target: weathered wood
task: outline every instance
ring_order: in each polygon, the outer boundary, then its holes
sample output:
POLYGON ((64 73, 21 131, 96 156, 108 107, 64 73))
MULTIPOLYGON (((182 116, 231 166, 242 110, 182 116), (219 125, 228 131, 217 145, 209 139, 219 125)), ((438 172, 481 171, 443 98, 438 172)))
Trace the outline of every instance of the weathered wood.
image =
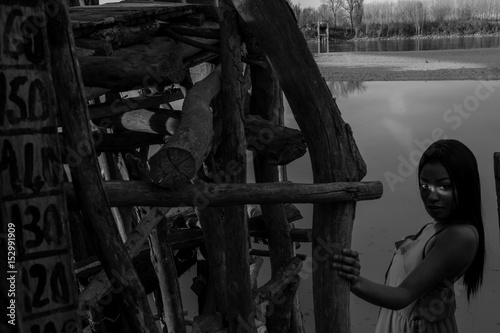
POLYGON ((113 50, 112 46, 109 42, 84 38, 80 38, 82 39, 75 39, 75 46, 81 48, 94 51, 92 55, 99 56, 109 56, 112 54, 113 50))
MULTIPOLYGON (((269 65, 264 68, 252 65, 251 69, 252 87, 252 93, 250 101, 250 113, 262 119, 265 119, 278 126, 283 110, 283 96, 276 77, 269 65)), ((272 276, 278 274, 280 268, 291 260, 294 256, 294 252, 289 223, 286 218, 283 205, 277 204, 273 205, 263 204, 261 206, 264 219, 268 220, 266 227, 270 256, 272 276)), ((295 297, 294 288, 287 288, 284 298, 275 304, 270 302, 266 316, 266 327, 271 332, 283 330, 285 332, 295 332, 303 330, 302 324, 291 320, 292 314, 301 311, 292 303, 295 297)), ((279 182, 279 174, 278 167, 270 165, 272 160, 272 156, 257 153, 254 157, 254 168, 256 182, 279 182)), ((265 58, 261 51, 254 41, 249 43, 248 49, 252 56, 265 58)), ((273 131, 269 131, 269 136, 266 140, 275 141, 275 135, 273 131)), ((303 146, 302 156, 305 152, 305 142, 301 142, 303 146)), ((293 239, 296 242, 302 240, 293 239)), ((257 136, 262 139, 263 135, 257 136)))
MULTIPOLYGON (((249 150, 266 157, 266 163, 273 165, 285 165, 297 159, 305 154, 307 148, 303 137, 300 131, 286 127, 273 124, 273 123, 256 116, 249 116, 244 121, 245 133, 249 150)), ((176 132, 182 118, 183 112, 171 110, 151 111, 141 109, 108 117, 99 121, 99 126, 105 128, 126 129, 132 131, 171 136, 176 132)), ((146 139, 138 135, 131 137, 129 142, 121 140, 120 136, 125 134, 120 132, 115 143, 112 139, 102 143, 98 142, 96 147, 117 147, 134 145, 135 138, 140 141, 146 139)), ((105 140, 106 134, 99 135, 99 140, 105 140)), ((109 112, 103 110, 102 114, 109 112)))
MULTIPOLYGON (((220 170, 228 171, 228 178, 231 183, 246 183, 246 141, 243 122, 244 116, 243 91, 241 85, 243 81, 243 65, 241 61, 242 51, 241 38, 238 27, 238 14, 229 0, 220 0, 219 5, 219 18, 221 34, 221 51, 222 83, 221 92, 216 109, 222 120, 222 140, 215 155, 219 163, 220 170)), ((256 331, 253 311, 252 294, 250 283, 248 250, 249 243, 246 207, 242 205, 223 206, 224 223, 224 252, 226 264, 227 297, 228 309, 227 315, 228 332, 233 333, 243 330, 250 332, 256 331), (236 280, 239 283, 231 283, 236 280)))
POLYGON ((258 289, 254 294, 253 299, 254 304, 257 305, 269 300, 278 299, 281 295, 281 294, 292 280, 295 278, 302 268, 302 261, 299 257, 295 257, 287 264, 281 267, 281 268, 273 278, 269 281, 258 289))
POLYGON ((115 49, 131 45, 140 44, 149 44, 152 42, 152 38, 156 33, 158 29, 158 23, 155 21, 135 26, 131 26, 115 25, 111 27, 99 30, 93 33, 88 36, 92 39, 106 42, 112 45, 113 49, 115 49))
POLYGON ((58 104, 50 70, 65 72, 63 68, 52 68, 49 46, 47 42, 50 33, 44 24, 47 19, 43 2, 16 1, 1 1, 0 6, 0 30, 2 34, 0 49, 0 214, 2 281, 1 285, 2 293, 3 316, 1 330, 16 332, 69 331, 81 331, 81 326, 75 310, 77 294, 73 282, 75 278, 65 196, 61 189, 63 181, 63 162, 60 157, 61 148, 58 141, 58 104))
POLYGON ((169 240, 169 232, 170 228, 169 223, 161 223, 153 230, 149 238, 151 249, 151 260, 155 268, 159 283, 163 308, 162 323, 165 323, 167 332, 185 333, 186 331, 184 320, 182 301, 177 273, 174 261, 171 244, 169 240))
POLYGON ((172 31, 176 32, 178 34, 186 36, 213 39, 220 39, 220 29, 218 23, 212 22, 205 22, 204 26, 198 27, 190 25, 185 22, 182 24, 162 23, 160 22, 157 33, 157 37, 165 34, 166 33, 162 30, 166 27, 172 31))
MULTIPOLYGON (((132 181, 126 182, 111 181, 102 183, 111 206, 154 206, 161 207, 194 206, 198 207, 215 206, 269 203, 321 203, 355 201, 379 199, 382 194, 382 184, 378 181, 370 182, 299 184, 287 183, 235 184, 209 184, 199 182, 187 185, 178 190, 170 190, 164 189, 147 182, 132 181)), ((78 206, 72 184, 65 184, 64 189, 68 197, 68 201, 73 208, 78 206)))
MULTIPOLYGON (((181 82, 184 78, 185 72, 192 64, 187 65, 187 60, 198 53, 200 49, 183 43, 179 43, 164 37, 155 37, 149 45, 135 45, 115 50, 113 56, 107 57, 91 56, 78 58, 85 86, 106 88, 115 91, 126 91, 140 88, 181 82)), ((203 40, 207 43, 216 43, 216 40, 203 40)))
POLYGON ((219 66, 206 78, 196 84, 188 91, 182 107, 183 111, 183 115, 180 123, 175 133, 165 145, 153 156, 149 159, 150 171, 149 175, 153 182, 163 187, 170 188, 174 188, 184 184, 194 177, 210 150, 213 137, 212 112, 210 108, 210 104, 213 97, 219 92, 220 87, 221 73, 219 66))
MULTIPOLYGON (((142 219, 135 229, 131 233, 128 238, 125 247, 130 257, 135 257, 151 232, 170 210, 170 208, 163 209, 155 208, 149 211, 142 219)), ((111 290, 111 285, 104 272, 102 270, 92 281, 79 296, 78 305, 79 311, 83 312, 88 310, 95 306, 104 295, 111 290)), ((183 209, 176 211, 185 211, 183 209)))
POLYGON ((130 26, 146 22, 150 22, 156 20, 167 20, 172 18, 206 11, 206 6, 202 5, 193 5, 179 4, 160 2, 140 2, 136 3, 126 2, 110 3, 105 5, 90 7, 74 7, 70 9, 71 20, 73 32, 75 37, 86 35, 103 28, 118 24, 130 26))
POLYGON ((500 152, 495 152, 494 155, 494 172, 495 182, 497 201, 497 208, 499 223, 499 227, 500 225, 500 152))
POLYGON ((169 21, 173 23, 178 23, 182 22, 183 23, 187 23, 191 25, 199 27, 204 25, 205 21, 205 15, 202 13, 197 13, 195 14, 187 15, 170 19, 169 21))
MULTIPOLYGON (((314 182, 319 183, 345 181, 359 181, 366 173, 366 167, 355 144, 350 127, 342 119, 339 110, 318 68, 303 36, 286 2, 258 0, 232 0, 238 12, 256 38, 260 46, 273 67, 299 126, 305 136, 311 158, 314 182), (297 82, 307 82, 307 85, 297 85, 297 82)), ((352 225, 355 209, 354 201, 340 204, 331 203, 315 205, 313 216, 313 241, 312 252, 317 268, 313 273, 313 285, 316 333, 336 332, 341 333, 350 331, 349 299, 350 295, 348 282, 340 277, 323 255, 325 242, 329 247, 329 254, 334 254, 344 248, 349 248, 351 243, 352 225)))
MULTIPOLYGON (((250 255, 264 257, 270 257, 270 251, 266 250, 255 249, 251 249, 249 252, 250 255)), ((303 254, 296 254, 295 256, 303 261, 307 259, 307 256, 303 254)))
POLYGON ((227 329, 224 329, 223 322, 220 314, 215 314, 211 315, 202 315, 194 317, 193 324, 192 333, 227 333, 227 329))
POLYGON ((99 118, 114 116, 138 109, 142 109, 161 106, 160 105, 185 98, 180 90, 175 90, 174 92, 157 94, 152 96, 119 99, 115 100, 110 103, 90 105, 89 108, 89 113, 92 120, 99 118))
MULTIPOLYGON (((245 122, 245 131, 249 149, 263 156, 265 160, 263 163, 271 165, 285 165, 297 159, 306 153, 307 147, 303 136, 300 131, 283 126, 257 116, 248 116, 245 122)), ((278 177, 276 177, 275 181, 279 181, 278 177)))
POLYGON ((73 46, 73 37, 66 7, 59 0, 55 4, 60 8, 55 16, 47 15, 47 27, 54 86, 58 92, 57 96, 61 115, 63 130, 68 145, 74 149, 86 147, 79 163, 71 166, 72 179, 82 206, 89 217, 91 233, 97 240, 98 254, 109 279, 115 278, 123 288, 123 292, 114 295, 116 299, 124 302, 128 320, 133 332, 153 332, 157 330, 142 286, 124 246, 119 237, 102 185, 94 150, 91 139, 87 102, 83 94, 83 86, 76 59, 72 53, 73 46))

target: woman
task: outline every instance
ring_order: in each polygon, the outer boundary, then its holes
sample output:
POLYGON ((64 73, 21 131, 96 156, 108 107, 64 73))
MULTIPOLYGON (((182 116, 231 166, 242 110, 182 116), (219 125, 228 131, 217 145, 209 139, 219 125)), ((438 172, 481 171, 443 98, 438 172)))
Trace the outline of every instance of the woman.
POLYGON ((350 281, 352 292, 364 300, 381 307, 376 329, 376 333, 458 332, 454 314, 456 308, 453 284, 462 276, 468 299, 477 292, 482 283, 485 253, 483 224, 482 220, 480 184, 477 163, 473 153, 463 144, 456 140, 441 140, 432 144, 422 156, 418 169, 418 177, 421 198, 425 208, 434 221, 425 225, 419 232, 396 243, 396 249, 390 266, 386 274, 385 285, 375 283, 360 276, 360 267, 358 253, 352 250, 344 249, 341 254, 335 256, 333 265, 342 277, 350 281))

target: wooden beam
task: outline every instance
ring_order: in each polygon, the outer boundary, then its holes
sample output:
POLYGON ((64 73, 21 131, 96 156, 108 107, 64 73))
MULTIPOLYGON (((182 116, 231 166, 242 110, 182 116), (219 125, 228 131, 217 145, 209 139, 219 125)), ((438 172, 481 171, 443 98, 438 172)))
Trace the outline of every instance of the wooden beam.
POLYGON ((153 332, 157 331, 143 288, 119 235, 111 213, 105 193, 102 187, 100 172, 98 169, 89 126, 90 120, 77 61, 72 52, 74 48, 73 37, 67 10, 61 1, 55 1, 59 9, 54 16, 47 15, 48 43, 50 47, 52 74, 59 105, 63 130, 68 145, 73 149, 84 146, 86 150, 78 164, 71 165, 72 177, 79 200, 84 210, 89 217, 91 233, 96 240, 99 257, 109 279, 115 279, 123 288, 123 292, 113 295, 116 299, 124 302, 127 319, 133 331, 138 332, 153 332))
MULTIPOLYGON (((263 120, 268 121, 276 126, 280 125, 281 116, 284 108, 283 103, 283 94, 272 68, 268 65, 264 68, 257 66, 251 66, 252 92, 250 103, 250 113, 263 120)), ((268 240, 270 256, 272 275, 278 274, 280 268, 291 260, 294 256, 294 246, 293 241, 302 241, 292 237, 290 227, 286 218, 283 205, 279 204, 261 204, 263 218, 273 222, 266 224, 266 232, 268 240)), ((282 330, 293 332, 303 332, 303 323, 291 319, 299 318, 300 310, 294 303, 295 293, 286 292, 280 302, 272 303, 273 311, 266 312, 266 327, 270 332, 282 330)), ((254 169, 256 182, 279 182, 279 171, 275 163, 272 163, 273 155, 257 154, 254 157, 254 169)), ((251 39, 247 44, 250 54, 254 57, 266 58, 255 40, 251 39)), ((274 139, 274 133, 270 132, 270 139, 274 139)))
MULTIPOLYGON (((59 111, 56 96, 57 87, 52 82, 51 61, 54 56, 47 42, 51 32, 46 25, 49 18, 45 13, 45 3, 24 1, 0 1, 0 30, 2 34, 0 53, 0 206, 2 256, 0 260, 2 272, 2 297, 3 317, 1 327, 2 332, 45 332, 80 331, 81 327, 75 308, 77 296, 67 209, 65 197, 61 187, 64 180, 60 146, 58 142, 59 111)), ((62 3, 58 3, 59 12, 67 10, 62 3)), ((55 68, 62 75, 66 74, 65 68, 55 68)), ((69 101, 70 96, 59 96, 69 101)), ((70 47, 63 42, 61 47, 70 47)))
MULTIPOLYGON (((260 46, 273 67, 299 126, 305 137, 310 152, 314 183, 360 181, 366 173, 366 167, 356 146, 350 126, 343 121, 339 110, 324 80, 287 3, 282 1, 251 0, 232 0, 238 12, 256 38, 260 46), (301 82, 308 84, 297 84, 301 82)), ((325 242, 333 248, 331 255, 338 253, 343 248, 351 248, 352 225, 355 211, 355 201, 339 204, 331 203, 315 205, 313 217, 313 244, 312 248, 313 258, 317 263, 317 268, 313 273, 313 286, 316 333, 336 332, 341 333, 349 332, 350 328, 349 302, 350 298, 349 283, 340 277, 331 265, 329 260, 324 260, 323 254, 325 242)))
POLYGON ((154 155, 149 160, 150 169, 149 176, 153 182, 163 187, 170 188, 176 188, 186 183, 194 177, 210 150, 213 137, 212 112, 210 108, 211 99, 219 92, 220 86, 220 67, 218 67, 207 77, 203 80, 198 82, 188 91, 182 107, 183 109, 181 121, 175 132, 167 143, 154 155))
MULTIPOLYGON (((177 43, 171 39, 155 37, 150 45, 135 45, 115 50, 112 57, 91 56, 78 58, 85 86, 106 88, 115 91, 124 91, 180 82, 184 79, 185 71, 194 64, 187 65, 187 60, 198 53, 201 49, 182 43, 177 43)), ((206 43, 217 43, 214 40, 206 43)))
MULTIPOLYGON (((111 206, 130 206, 183 207, 194 206, 199 207, 233 205, 269 203, 323 203, 370 200, 381 198, 383 185, 379 182, 357 182, 305 184, 281 183, 241 184, 212 184, 200 183, 186 185, 178 190, 171 190, 163 189, 149 182, 131 181, 126 182, 112 181, 106 181, 103 185, 111 206)), ((73 207, 77 207, 78 205, 72 183, 64 184, 64 189, 68 197, 69 204, 73 207)))
POLYGON ((500 226, 500 152, 495 152, 494 155, 494 170, 495 184, 496 190, 497 204, 497 208, 499 223, 499 228, 500 226))

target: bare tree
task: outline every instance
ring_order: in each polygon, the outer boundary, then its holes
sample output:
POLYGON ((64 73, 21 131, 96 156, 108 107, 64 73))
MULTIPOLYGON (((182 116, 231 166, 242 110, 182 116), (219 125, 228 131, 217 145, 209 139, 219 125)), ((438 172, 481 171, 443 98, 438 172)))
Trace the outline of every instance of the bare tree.
POLYGON ((356 35, 357 33, 357 29, 359 29, 359 25, 362 21, 363 11, 363 1, 365 0, 343 0, 341 5, 344 10, 346 14, 345 14, 348 19, 350 22, 351 30, 355 30, 356 27, 356 35))
POLYGON ((330 10, 332 11, 333 17, 334 28, 338 27, 337 26, 337 16, 338 16, 341 9, 342 9, 341 4, 342 6, 342 0, 322 0, 322 4, 327 5, 330 10))

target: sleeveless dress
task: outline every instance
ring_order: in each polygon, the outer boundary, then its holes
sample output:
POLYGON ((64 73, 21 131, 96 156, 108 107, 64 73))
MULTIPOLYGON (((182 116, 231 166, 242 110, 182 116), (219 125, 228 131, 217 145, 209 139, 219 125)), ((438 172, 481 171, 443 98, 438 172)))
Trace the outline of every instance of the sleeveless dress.
MULTIPOLYGON (((456 307, 453 284, 460 276, 451 280, 442 282, 433 289, 403 309, 396 311, 381 307, 375 333, 454 333, 458 332, 457 326, 454 314, 456 307)), ((386 286, 397 287, 406 278, 408 274, 416 268, 424 258, 426 246, 431 239, 441 232, 446 229, 446 225, 438 223, 428 223, 416 235, 408 236, 396 243, 396 249, 391 263, 386 274, 386 286)))

